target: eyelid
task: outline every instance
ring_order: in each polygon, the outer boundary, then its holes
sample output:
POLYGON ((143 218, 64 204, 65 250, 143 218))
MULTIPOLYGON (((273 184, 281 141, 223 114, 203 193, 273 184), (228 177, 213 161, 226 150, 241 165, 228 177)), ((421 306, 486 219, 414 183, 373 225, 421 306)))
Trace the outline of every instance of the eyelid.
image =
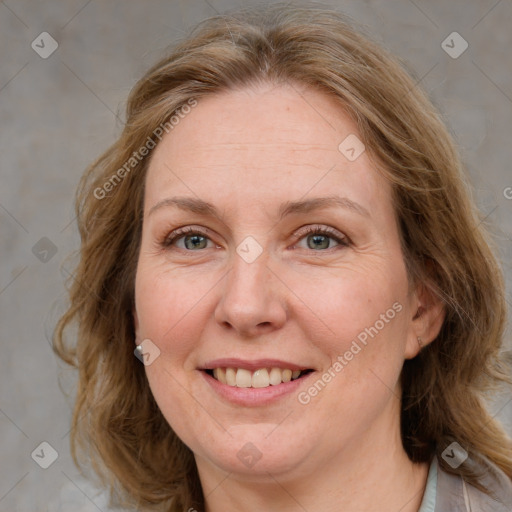
MULTIPOLYGON (((298 229, 293 235, 295 239, 294 245, 307 235, 314 233, 318 233, 323 234, 332 238, 341 246, 347 246, 351 243, 349 237, 331 226, 316 224, 311 225, 305 225, 298 229)), ((215 233, 208 228, 195 225, 188 225, 175 229, 165 236, 161 243, 161 246, 168 247, 181 238, 189 234, 199 234, 206 237, 213 243, 217 245, 211 236, 215 233)))
POLYGON ((192 225, 188 225, 175 229, 165 236, 162 242, 162 246, 168 247, 176 241, 185 235, 190 234, 199 234, 204 236, 214 243, 212 237, 213 232, 209 229, 204 227, 192 225))
POLYGON ((313 225, 308 225, 302 227, 293 234, 296 239, 295 243, 301 239, 305 236, 312 233, 320 233, 329 236, 337 241, 341 245, 349 245, 350 239, 344 234, 333 227, 324 225, 315 224, 313 225))

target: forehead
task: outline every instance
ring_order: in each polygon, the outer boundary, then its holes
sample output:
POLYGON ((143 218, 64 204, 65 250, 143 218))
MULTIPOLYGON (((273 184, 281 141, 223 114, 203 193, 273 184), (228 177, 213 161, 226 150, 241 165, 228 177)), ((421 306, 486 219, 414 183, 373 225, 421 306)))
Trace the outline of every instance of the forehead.
POLYGON ((357 126, 348 116, 339 103, 324 93, 297 85, 285 85, 273 86, 268 84, 213 94, 200 99, 196 107, 183 117, 155 148, 148 171, 146 187, 146 206, 150 207, 170 194, 194 195, 213 203, 225 202, 227 208, 231 205, 267 204, 282 199, 298 199, 308 195, 352 194, 353 199, 375 206, 376 202, 384 202, 390 208, 390 189, 365 152, 353 161, 347 157, 345 139, 358 151, 357 126))

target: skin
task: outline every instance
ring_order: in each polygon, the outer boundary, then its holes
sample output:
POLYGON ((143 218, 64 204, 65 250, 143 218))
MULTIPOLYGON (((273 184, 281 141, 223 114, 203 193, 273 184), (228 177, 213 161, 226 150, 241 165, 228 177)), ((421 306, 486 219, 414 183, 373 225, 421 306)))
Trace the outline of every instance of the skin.
POLYGON ((262 84, 207 96, 166 136, 154 151, 147 174, 142 240, 136 279, 135 319, 137 342, 149 338, 162 353, 146 370, 153 394, 168 423, 195 455, 208 511, 235 510, 315 510, 355 512, 385 511, 418 512, 428 472, 427 464, 413 464, 406 456, 400 437, 400 373, 405 359, 417 356, 419 336, 425 346, 437 336, 443 319, 441 306, 420 287, 414 289, 408 281, 391 196, 391 189, 365 151, 352 163, 338 149, 339 143, 358 129, 335 100, 317 91, 298 86, 262 84), (318 372, 298 389, 305 392, 351 345, 352 341, 398 301, 403 309, 306 405, 299 403, 295 392, 268 406, 238 407, 220 397, 206 382, 198 368, 214 358, 229 357, 247 359, 274 358, 297 363, 318 372), (336 207, 278 217, 281 203, 327 196, 345 197, 365 208, 368 216, 350 208, 336 207), (186 226, 208 228, 206 248, 186 249, 184 237, 167 247, 162 244, 173 230, 186 226), (310 248, 311 236, 296 233, 305 226, 334 227, 345 244, 330 239, 328 249, 310 248), (161 202, 174 196, 199 198, 217 207, 218 215, 193 213, 161 202), (235 250, 247 236, 252 236, 264 250, 254 262, 248 264, 235 250), (251 468, 243 464, 236 453, 250 441, 262 456, 251 468))

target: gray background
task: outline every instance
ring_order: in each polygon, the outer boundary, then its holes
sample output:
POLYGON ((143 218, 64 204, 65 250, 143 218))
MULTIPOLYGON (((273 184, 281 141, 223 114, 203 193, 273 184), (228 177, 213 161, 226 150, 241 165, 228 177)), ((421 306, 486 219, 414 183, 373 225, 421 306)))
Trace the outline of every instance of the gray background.
MULTIPOLYGON (((5 0, 0 2, 0 166, 1 172, 0 211, 0 511, 107 511, 106 498, 75 470, 68 453, 71 400, 64 397, 58 382, 71 395, 74 388, 73 372, 55 360, 49 342, 54 323, 64 309, 66 298, 64 284, 74 265, 66 257, 79 246, 73 211, 73 194, 83 169, 115 140, 120 131, 126 97, 133 84, 173 41, 179 39, 195 23, 227 8, 258 3, 238 0, 62 1, 5 0), (45 440, 60 454, 47 470, 40 468, 30 454, 45 440), (49 32, 58 43, 58 49, 47 59, 42 59, 30 45, 43 32, 49 32)), ((512 4, 511 0, 468 1, 340 1, 328 1, 368 28, 375 38, 401 57, 437 104, 460 145, 485 223, 490 223, 505 266, 509 305, 512 286, 512 188, 511 159, 512 87, 511 57, 512 39, 512 4), (470 44, 467 50, 455 60, 440 45, 455 30, 470 44)), ((491 407, 512 433, 512 404, 510 394, 500 397, 491 407)))

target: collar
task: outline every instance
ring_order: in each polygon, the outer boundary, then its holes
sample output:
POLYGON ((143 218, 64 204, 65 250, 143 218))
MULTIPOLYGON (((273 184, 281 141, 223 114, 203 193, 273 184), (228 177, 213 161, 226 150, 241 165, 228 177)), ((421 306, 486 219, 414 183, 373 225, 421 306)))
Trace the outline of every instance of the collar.
POLYGON ((462 476, 452 474, 443 470, 439 463, 438 467, 435 512, 510 512, 512 508, 512 482, 502 470, 485 458, 481 457, 482 462, 478 463, 478 468, 483 475, 480 480, 483 486, 491 491, 494 496, 489 496, 463 480, 462 476))

